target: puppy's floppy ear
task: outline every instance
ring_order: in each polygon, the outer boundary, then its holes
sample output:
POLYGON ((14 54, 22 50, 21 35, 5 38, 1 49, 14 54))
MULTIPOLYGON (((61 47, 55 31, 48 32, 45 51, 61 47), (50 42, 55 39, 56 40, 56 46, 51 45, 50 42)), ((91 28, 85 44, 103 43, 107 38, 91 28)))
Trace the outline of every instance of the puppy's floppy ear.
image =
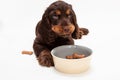
POLYGON ((72 17, 72 22, 75 27, 75 29, 73 33, 72 32, 72 37, 75 39, 80 39, 82 35, 79 33, 79 28, 77 23, 76 16, 75 12, 72 10, 72 6, 71 5, 72 17))
POLYGON ((47 28, 51 28, 50 15, 49 17, 50 12, 54 9, 55 5, 53 4, 51 4, 45 11, 42 17, 41 23, 47 26, 45 27, 47 28))
POLYGON ((50 28, 50 24, 48 14, 49 16, 48 11, 49 10, 46 10, 42 17, 41 24, 43 28, 45 28, 49 29, 50 28))
POLYGON ((49 17, 50 7, 48 7, 42 17, 42 19, 38 27, 38 30, 37 31, 41 34, 43 35, 40 35, 44 38, 41 38, 45 40, 44 41, 48 44, 54 41, 54 39, 56 36, 52 30, 51 29, 51 25, 49 17))

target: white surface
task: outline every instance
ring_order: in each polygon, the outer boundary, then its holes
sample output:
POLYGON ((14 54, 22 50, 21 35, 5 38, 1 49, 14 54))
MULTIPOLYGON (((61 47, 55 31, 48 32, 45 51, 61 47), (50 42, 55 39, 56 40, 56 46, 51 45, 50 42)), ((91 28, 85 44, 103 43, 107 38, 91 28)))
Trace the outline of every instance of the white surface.
POLYGON ((91 64, 91 69, 85 73, 74 75, 65 74, 57 72, 54 68, 48 68, 39 66, 36 59, 34 55, 31 56, 27 55, 22 55, 21 52, 23 50, 32 50, 32 46, 35 35, 34 30, 35 32, 35 27, 37 23, 41 18, 47 6, 56 0, 0 0, 0 80, 69 80, 120 80, 120 48, 120 16, 120 0, 64 0, 67 2, 72 4, 75 12, 77 16, 78 23, 80 27, 84 27, 84 26, 90 30, 90 34, 82 38, 81 40, 75 40, 75 43, 79 45, 83 45, 88 47, 92 49, 93 51, 93 58, 91 64))

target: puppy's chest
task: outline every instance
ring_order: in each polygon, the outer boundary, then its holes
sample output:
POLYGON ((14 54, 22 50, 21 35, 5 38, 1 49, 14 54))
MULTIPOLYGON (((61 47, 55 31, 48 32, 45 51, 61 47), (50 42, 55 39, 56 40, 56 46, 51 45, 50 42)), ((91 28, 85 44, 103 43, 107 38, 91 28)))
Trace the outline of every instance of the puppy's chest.
POLYGON ((65 44, 70 41, 68 40, 70 39, 61 38, 57 38, 54 43, 55 44, 60 45, 65 44))
POLYGON ((58 46, 65 45, 70 42, 69 39, 62 38, 58 38, 56 39, 55 40, 55 41, 48 45, 48 46, 50 50, 58 46))

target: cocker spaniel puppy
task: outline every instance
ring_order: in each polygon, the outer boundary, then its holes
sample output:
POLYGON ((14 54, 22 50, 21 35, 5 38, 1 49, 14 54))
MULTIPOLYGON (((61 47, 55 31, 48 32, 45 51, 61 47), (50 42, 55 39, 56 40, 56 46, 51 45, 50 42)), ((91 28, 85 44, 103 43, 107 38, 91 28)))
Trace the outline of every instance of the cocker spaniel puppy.
POLYGON ((81 35, 87 35, 88 33, 88 29, 83 28, 79 28, 76 20, 76 16, 73 10, 71 5, 63 1, 57 1, 53 3, 46 9, 46 10, 42 17, 42 20, 39 22, 38 23, 36 27, 36 38, 35 38, 33 46, 34 52, 40 65, 46 66, 50 67, 48 66, 54 66, 53 60, 50 52, 52 49, 58 46, 65 45, 74 45, 73 37, 75 39, 79 39, 83 36, 81 35))

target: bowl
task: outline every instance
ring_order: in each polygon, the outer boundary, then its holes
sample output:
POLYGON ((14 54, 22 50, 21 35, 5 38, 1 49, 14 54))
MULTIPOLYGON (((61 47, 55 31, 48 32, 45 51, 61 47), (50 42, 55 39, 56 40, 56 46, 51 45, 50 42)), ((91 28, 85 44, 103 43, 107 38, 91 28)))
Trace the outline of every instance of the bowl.
POLYGON ((64 46, 60 46, 55 48, 51 51, 51 55, 52 55, 55 67, 56 70, 64 73, 68 73, 75 74, 83 72, 88 70, 90 66, 91 57, 92 53, 92 50, 90 48, 82 46, 76 45, 62 45, 64 46), (71 55, 74 53, 83 54, 86 56, 84 58, 76 59, 66 59, 66 56, 71 55))

